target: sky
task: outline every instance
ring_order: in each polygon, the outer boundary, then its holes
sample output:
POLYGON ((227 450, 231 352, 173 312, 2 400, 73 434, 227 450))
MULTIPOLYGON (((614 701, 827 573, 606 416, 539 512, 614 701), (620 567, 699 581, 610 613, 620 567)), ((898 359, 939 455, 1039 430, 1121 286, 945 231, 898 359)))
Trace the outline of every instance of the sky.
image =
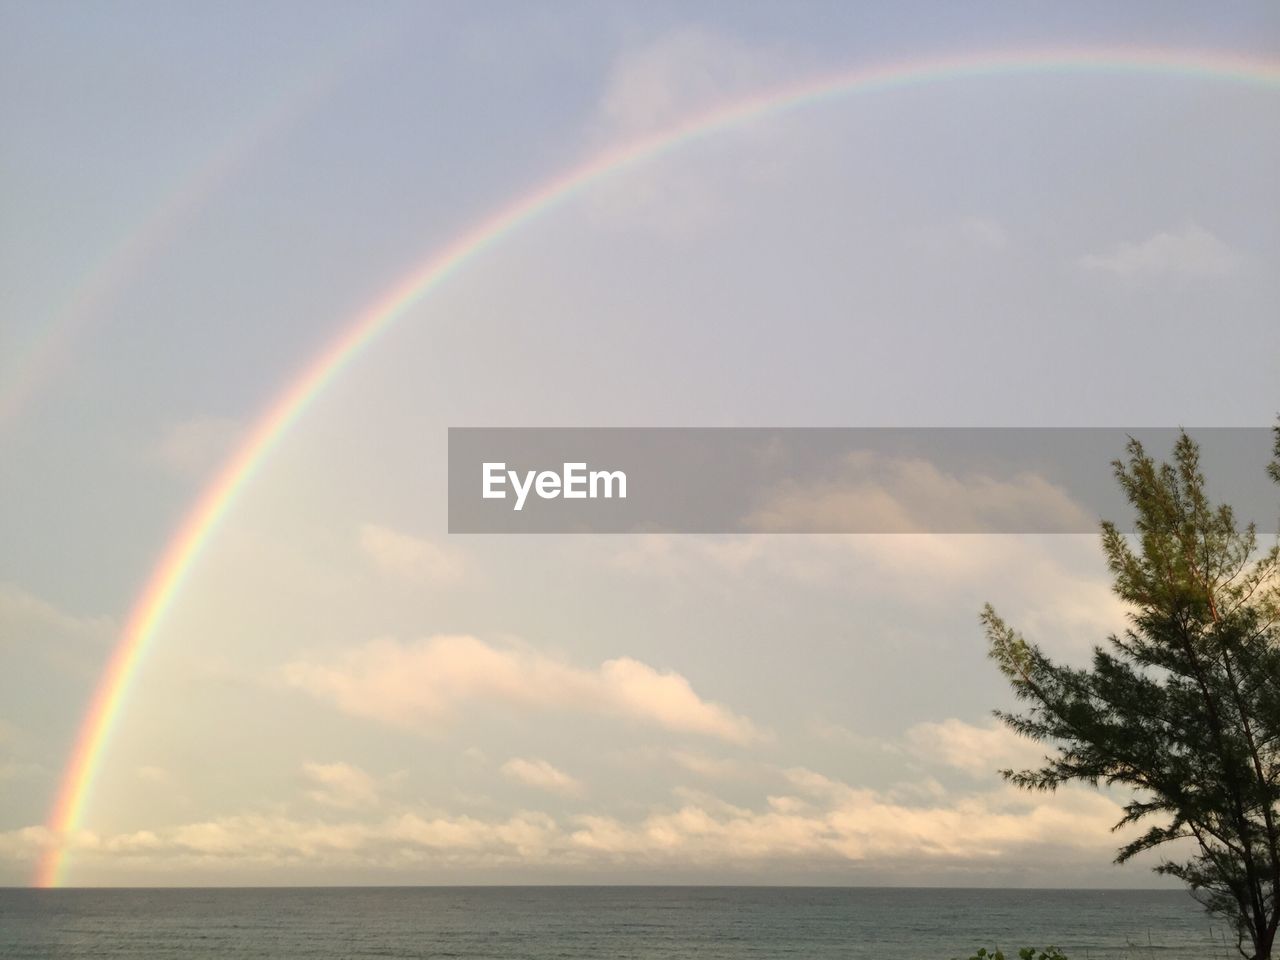
POLYGON ((66 847, 61 881, 72 884, 704 882, 1036 886, 1153 886, 1150 859, 1113 867, 1120 796, 1081 788, 1028 796, 995 773, 1041 756, 990 718, 1011 696, 987 655, 976 615, 987 600, 1053 655, 1076 661, 1125 622, 1094 536, 449 536, 445 429, 452 426, 1264 426, 1274 419, 1280 360, 1280 130, 1277 87, 1194 75, 1048 70, 940 80, 839 97, 737 123, 600 178, 471 255, 339 372, 271 449, 203 547, 134 672, 75 832, 59 839, 46 825, 91 696, 146 582, 192 504, 286 384, 384 292, 487 218, 593 156, 725 105, 812 79, 890 64, 1051 48, 1166 48, 1280 63, 1280 12, 1273 4, 453 3, 168 5, 2 3, 0 20, 0 884, 28 884, 52 844, 66 847))

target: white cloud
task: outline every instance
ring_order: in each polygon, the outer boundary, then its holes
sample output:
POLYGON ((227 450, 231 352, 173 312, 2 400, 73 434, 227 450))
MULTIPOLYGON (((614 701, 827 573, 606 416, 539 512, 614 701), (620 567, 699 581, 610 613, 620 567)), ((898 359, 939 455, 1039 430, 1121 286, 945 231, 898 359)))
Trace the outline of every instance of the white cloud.
POLYGON ((1039 766, 1048 751, 1045 746, 1021 737, 1004 725, 994 722, 985 726, 976 726, 952 717, 941 722, 927 722, 916 724, 906 732, 907 747, 917 756, 928 761, 939 762, 972 775, 990 777, 999 769, 1013 768, 1018 769, 1039 766))
POLYGON ((176 475, 200 477, 210 473, 228 456, 243 433, 243 426, 237 421, 229 418, 208 416, 192 418, 169 424, 156 444, 153 453, 158 462, 176 475))
POLYGON ((324 763, 309 762, 303 765, 303 774, 313 786, 307 796, 321 804, 341 808, 351 808, 375 805, 379 800, 377 785, 373 777, 360 768, 344 762, 324 763))
POLYGON ((1179 275, 1208 278, 1218 278, 1232 275, 1239 267, 1241 258, 1234 250, 1214 234, 1195 224, 1188 224, 1175 232, 1159 232, 1142 241, 1121 243, 1108 252, 1085 255, 1077 261, 1083 268, 1108 273, 1126 279, 1154 276, 1179 275))
MULTIPOLYGON (((1052 794, 1031 794, 1008 788, 952 796, 924 791, 914 798, 850 786, 805 768, 787 771, 782 789, 749 807, 695 791, 680 791, 680 804, 629 820, 601 813, 558 819, 542 812, 523 811, 495 819, 403 809, 374 820, 301 819, 280 814, 245 813, 162 828, 102 836, 83 830, 68 842, 75 860, 111 858, 214 869, 252 864, 411 868, 421 865, 551 867, 769 868, 773 870, 855 863, 875 867, 905 863, 932 870, 945 866, 987 869, 1029 864, 1106 861, 1123 837, 1109 831, 1123 811, 1114 800, 1093 791, 1071 788, 1052 794)), ((0 859, 23 862, 34 858, 52 839, 42 827, 0 833, 0 859)))
POLYGON ((461 561, 455 552, 428 541, 375 524, 364 524, 359 528, 358 537, 360 550, 379 570, 390 576, 407 582, 425 584, 454 582, 461 578, 464 569, 461 561))
POLYGON ((512 758, 502 765, 501 769, 504 775, 516 781, 532 787, 554 793, 571 796, 581 793, 582 785, 578 780, 544 760, 540 759, 512 758))
POLYGON ((34 862, 47 849, 53 844, 54 838, 52 832, 42 825, 35 825, 0 832, 0 859, 18 863, 34 862))
POLYGON ((684 677, 673 672, 662 672, 628 657, 607 660, 595 669, 580 668, 523 647, 497 648, 471 636, 438 636, 407 644, 387 639, 371 641, 345 654, 335 663, 294 662, 285 668, 286 683, 334 703, 342 711, 424 733, 435 731, 470 702, 501 703, 545 712, 564 711, 628 718, 678 732, 699 734, 743 744, 759 739, 762 735, 749 720, 698 696, 684 677))

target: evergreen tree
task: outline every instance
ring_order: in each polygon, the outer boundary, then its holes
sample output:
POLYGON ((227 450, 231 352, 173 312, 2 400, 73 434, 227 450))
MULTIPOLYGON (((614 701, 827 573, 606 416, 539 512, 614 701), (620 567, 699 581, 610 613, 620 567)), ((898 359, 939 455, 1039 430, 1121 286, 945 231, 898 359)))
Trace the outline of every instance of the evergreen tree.
MULTIPOLYGON (((1002 772, 1006 779, 1029 790, 1050 790, 1071 781, 1133 788, 1118 828, 1142 822, 1148 829, 1118 851, 1116 863, 1173 842, 1155 871, 1182 879, 1202 904, 1234 925, 1241 955, 1258 960, 1270 959, 1280 919, 1280 546, 1260 552, 1254 526, 1239 527, 1230 507, 1208 502, 1197 446, 1184 432, 1176 444, 1172 463, 1156 464, 1136 440, 1128 444, 1128 461, 1115 461, 1115 475, 1137 514, 1136 534, 1128 537, 1110 523, 1103 523, 1102 543, 1117 593, 1132 608, 1129 627, 1093 651, 1091 666, 1083 670, 1055 662, 1007 625, 988 604, 982 615, 991 654, 1028 710, 996 713, 1016 732, 1050 745, 1055 751, 1040 769, 1002 772)), ((1269 474, 1280 484, 1280 429, 1269 474)))

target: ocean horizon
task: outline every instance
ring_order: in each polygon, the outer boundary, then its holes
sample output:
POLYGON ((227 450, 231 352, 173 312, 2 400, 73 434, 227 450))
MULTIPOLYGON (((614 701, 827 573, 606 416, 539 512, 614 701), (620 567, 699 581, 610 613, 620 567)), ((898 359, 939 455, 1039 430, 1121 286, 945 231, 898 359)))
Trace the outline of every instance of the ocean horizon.
POLYGON ((1023 946, 1058 946, 1071 958, 1224 958, 1236 955, 1230 933, 1183 890, 697 885, 642 886, 592 885, 165 887, 0 888, 0 956, 30 958, 304 957, 322 959, 358 957, 562 960, 711 958, 715 960, 780 957, 922 960, 970 956, 978 947, 999 947, 1012 956, 1023 946))

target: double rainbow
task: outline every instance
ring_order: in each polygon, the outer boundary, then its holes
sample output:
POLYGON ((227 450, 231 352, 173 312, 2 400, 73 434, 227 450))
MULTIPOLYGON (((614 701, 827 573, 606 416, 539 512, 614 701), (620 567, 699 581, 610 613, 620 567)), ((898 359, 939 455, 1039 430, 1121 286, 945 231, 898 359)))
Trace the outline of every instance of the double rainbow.
POLYGON ((52 839, 39 863, 34 884, 53 887, 63 880, 69 846, 77 831, 138 663, 218 524, 288 430, 302 417, 311 402, 383 332, 460 266, 563 201, 606 178, 688 144, 755 119, 848 96, 909 86, 979 77, 1054 73, 1176 76, 1280 88, 1280 64, 1239 55, 1185 50, 1133 49, 1059 49, 990 54, 890 64, 812 80, 734 102, 618 148, 608 150, 538 186, 457 238, 366 308, 293 379, 255 423, 249 435, 204 490, 169 543, 132 608, 122 636, 100 678, 65 770, 47 823, 52 839))

